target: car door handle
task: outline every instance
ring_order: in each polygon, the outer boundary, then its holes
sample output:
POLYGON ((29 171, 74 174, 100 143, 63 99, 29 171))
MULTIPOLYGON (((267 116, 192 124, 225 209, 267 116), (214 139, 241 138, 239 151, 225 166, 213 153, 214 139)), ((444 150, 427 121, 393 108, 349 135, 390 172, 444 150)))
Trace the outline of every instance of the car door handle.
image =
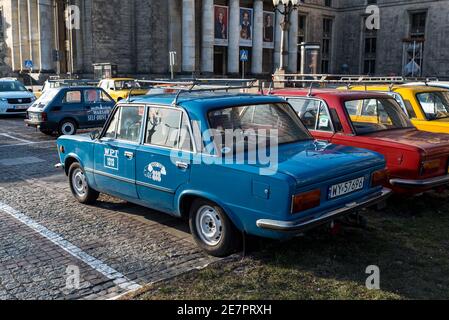
POLYGON ((189 168, 189 164, 184 162, 177 161, 176 164, 177 167, 181 169, 187 169, 189 168))
POLYGON ((134 154, 133 152, 125 151, 124 154, 127 159, 132 160, 134 158, 134 154))

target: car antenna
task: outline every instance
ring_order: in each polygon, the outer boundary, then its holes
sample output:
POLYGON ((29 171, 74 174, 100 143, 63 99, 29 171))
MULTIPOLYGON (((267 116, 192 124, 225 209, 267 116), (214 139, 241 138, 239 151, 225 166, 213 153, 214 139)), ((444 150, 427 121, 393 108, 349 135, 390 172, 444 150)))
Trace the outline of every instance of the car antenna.
POLYGON ((132 101, 130 101, 131 98, 131 96, 133 89, 131 86, 128 96, 127 101, 128 103, 132 101))
POLYGON ((307 96, 310 97, 312 96, 313 86, 313 82, 311 82, 307 96))

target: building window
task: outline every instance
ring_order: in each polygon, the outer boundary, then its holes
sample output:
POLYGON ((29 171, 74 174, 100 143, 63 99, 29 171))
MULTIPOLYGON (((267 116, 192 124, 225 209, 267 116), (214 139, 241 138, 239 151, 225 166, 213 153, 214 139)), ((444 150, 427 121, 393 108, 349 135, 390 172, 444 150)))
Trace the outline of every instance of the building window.
POLYGON ((413 38, 424 38, 425 36, 425 30, 426 24, 427 12, 419 12, 417 13, 412 13, 410 16, 410 23, 411 21, 410 30, 410 37, 413 38))
POLYGON ((329 69, 331 59, 332 33, 333 24, 333 20, 330 18, 324 18, 323 21, 323 29, 322 50, 322 64, 321 68, 323 73, 329 73, 330 67, 329 69))
POLYGON ((332 0, 325 0, 324 5, 327 7, 332 7, 332 0))
POLYGON ((306 18, 308 18, 304 15, 299 15, 298 18, 298 44, 300 44, 306 41, 306 18))
POLYGON ((363 73, 365 74, 372 75, 376 73, 376 67, 377 45, 377 30, 373 29, 373 30, 366 28, 366 19, 363 19, 364 32, 363 33, 363 73))

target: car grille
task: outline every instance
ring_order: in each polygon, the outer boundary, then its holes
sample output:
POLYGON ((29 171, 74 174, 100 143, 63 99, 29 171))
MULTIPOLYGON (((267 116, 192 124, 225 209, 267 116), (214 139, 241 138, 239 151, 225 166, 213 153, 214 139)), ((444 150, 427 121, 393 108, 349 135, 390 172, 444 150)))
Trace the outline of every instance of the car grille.
POLYGON ((9 113, 25 113, 26 111, 26 109, 21 110, 19 109, 20 110, 12 109, 7 109, 6 112, 9 113))
POLYGON ((32 99, 30 98, 17 98, 13 99, 7 99, 8 103, 11 104, 28 104, 32 102, 32 99))

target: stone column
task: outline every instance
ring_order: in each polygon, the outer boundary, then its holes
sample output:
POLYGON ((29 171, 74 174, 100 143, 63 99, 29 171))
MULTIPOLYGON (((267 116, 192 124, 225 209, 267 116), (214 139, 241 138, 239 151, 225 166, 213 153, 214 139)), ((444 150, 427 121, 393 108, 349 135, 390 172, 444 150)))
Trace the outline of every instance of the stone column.
POLYGON ((169 0, 168 4, 169 16, 169 51, 176 51, 176 65, 174 69, 175 72, 180 72, 182 63, 182 21, 181 4, 180 0, 169 0))
POLYGON ((230 8, 229 11, 229 23, 228 27, 229 31, 228 54, 228 73, 239 74, 239 50, 240 32, 239 28, 240 20, 240 4, 239 0, 230 0, 229 3, 230 8))
POLYGON ((287 70, 291 73, 297 73, 298 49, 298 44, 297 46, 298 38, 298 11, 294 10, 291 14, 290 19, 288 49, 288 66, 287 70))
POLYGON ((182 3, 182 70, 185 72, 195 72, 195 0, 183 0, 182 3))
POLYGON ((253 74, 262 74, 263 56, 263 0, 255 0, 253 8, 254 8, 253 36, 252 61, 251 70, 253 74))
POLYGON ((281 51, 280 53, 281 42, 282 32, 280 24, 283 22, 283 15, 282 15, 277 11, 276 10, 275 19, 275 31, 274 52, 274 68, 275 70, 279 68, 280 66, 280 59, 281 51))
POLYGON ((201 71, 204 73, 214 73, 214 10, 214 0, 203 0, 202 17, 202 40, 201 63, 201 71))

